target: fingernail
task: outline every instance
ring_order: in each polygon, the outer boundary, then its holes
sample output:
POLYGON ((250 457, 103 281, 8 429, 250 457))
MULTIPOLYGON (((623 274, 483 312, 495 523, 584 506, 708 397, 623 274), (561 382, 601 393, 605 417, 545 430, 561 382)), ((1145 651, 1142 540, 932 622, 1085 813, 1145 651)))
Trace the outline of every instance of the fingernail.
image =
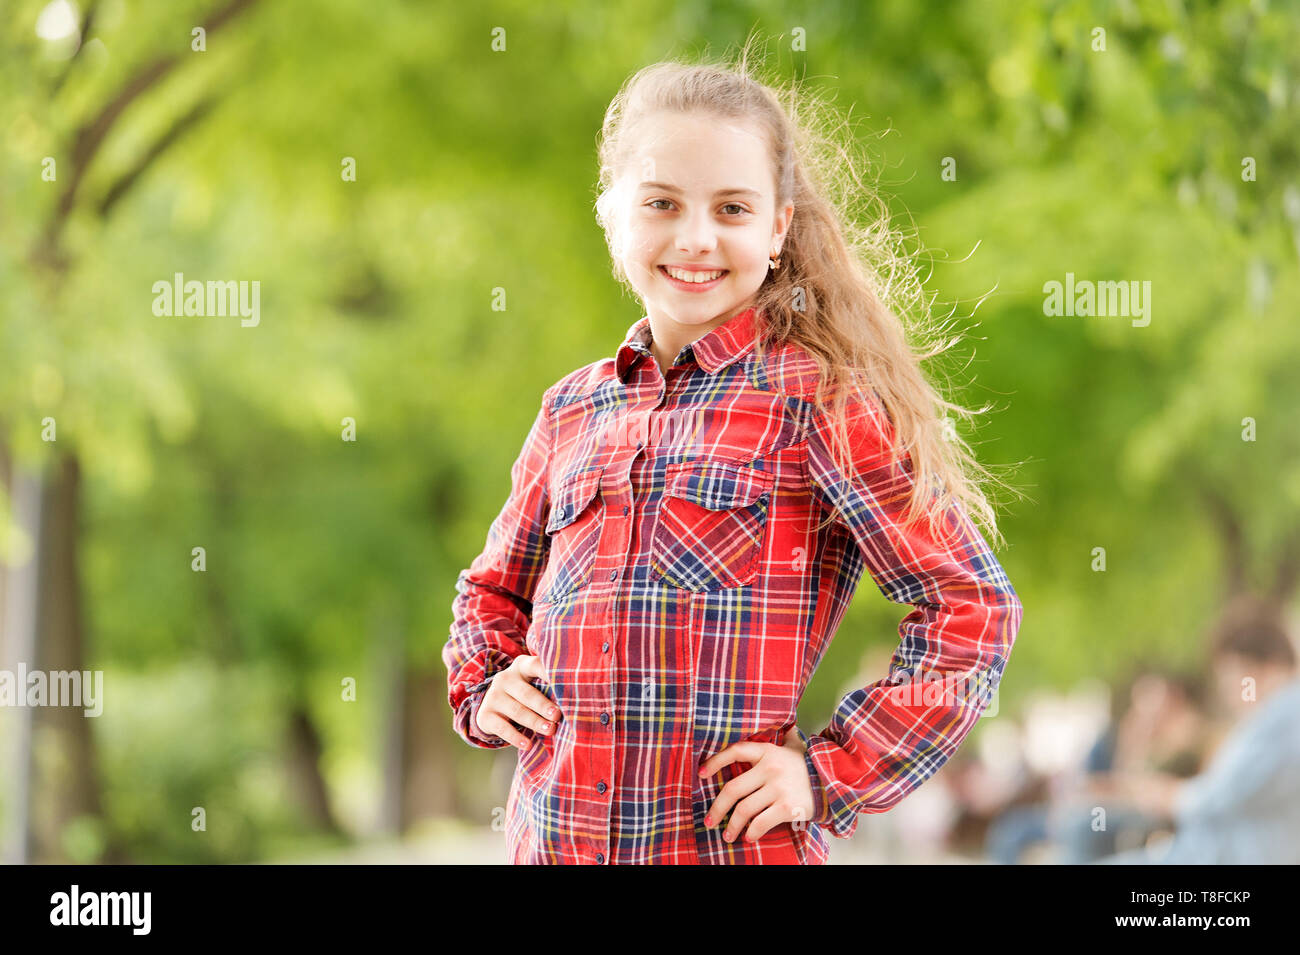
POLYGON ((541 728, 543 733, 550 733, 550 723, 544 723, 541 728))
POLYGON ((711 827, 713 825, 711 816, 707 815, 704 820, 705 827, 711 827))
POLYGON ((551 718, 555 718, 557 716, 558 712, 557 708, 551 707, 548 714, 551 718))

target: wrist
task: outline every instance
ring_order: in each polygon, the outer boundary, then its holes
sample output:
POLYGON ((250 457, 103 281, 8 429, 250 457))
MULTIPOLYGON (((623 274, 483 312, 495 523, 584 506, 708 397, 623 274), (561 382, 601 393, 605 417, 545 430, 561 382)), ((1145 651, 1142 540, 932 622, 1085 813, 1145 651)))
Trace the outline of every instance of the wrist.
POLYGON ((466 699, 467 708, 465 730, 471 737, 485 747, 502 747, 507 745, 507 741, 499 736, 487 733, 478 725, 478 715, 487 693, 487 689, 491 682, 490 678, 475 685, 470 694, 466 699))

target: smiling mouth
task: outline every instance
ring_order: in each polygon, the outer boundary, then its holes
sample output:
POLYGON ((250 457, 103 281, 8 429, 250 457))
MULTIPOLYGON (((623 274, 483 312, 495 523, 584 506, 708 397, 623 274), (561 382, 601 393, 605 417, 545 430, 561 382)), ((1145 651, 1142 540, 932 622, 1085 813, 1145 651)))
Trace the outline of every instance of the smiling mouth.
POLYGON ((676 284, 687 286, 709 286, 719 281, 730 272, 725 269, 703 270, 687 270, 667 267, 660 265, 658 270, 676 284))

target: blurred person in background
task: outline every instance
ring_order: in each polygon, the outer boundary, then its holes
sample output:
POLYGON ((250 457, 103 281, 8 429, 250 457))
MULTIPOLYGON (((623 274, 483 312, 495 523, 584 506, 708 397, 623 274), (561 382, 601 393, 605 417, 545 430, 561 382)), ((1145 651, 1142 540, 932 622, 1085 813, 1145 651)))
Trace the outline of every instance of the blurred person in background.
MULTIPOLYGON (((1151 772, 1181 778, 1192 776, 1199 768, 1206 744, 1207 726, 1201 710, 1203 693, 1199 681, 1150 664, 1139 665, 1121 690, 1112 697, 1112 717, 1087 754, 1081 767, 1083 792, 1093 794, 1117 772, 1129 775, 1151 772)), ((1016 864, 1026 849, 1036 845, 1050 847, 1055 861, 1067 864, 1090 862, 1110 854, 1127 844, 1141 843, 1167 825, 1164 817, 1126 799, 1107 807, 1106 828, 1094 829, 1092 803, 1080 797, 1080 783, 1075 775, 1057 780, 1035 779, 989 823, 984 849, 995 864, 1016 864)))
MULTIPOLYGON (((988 853, 989 833, 1000 820, 1018 819, 1027 823, 1031 815, 1020 810, 1040 809, 1048 794, 1049 777, 1028 769, 1023 760, 1015 773, 1000 771, 978 755, 968 754, 960 759, 954 758, 937 775, 951 794, 955 807, 946 845, 947 851, 969 857, 980 857, 988 853)), ((1047 837, 1044 833, 1035 836, 1016 848, 1017 862, 1021 848, 1047 837)), ((1004 839, 1011 831, 1009 826, 1003 833, 1004 839)), ((1021 832, 1028 833, 1032 827, 1027 825, 1021 832)))
POLYGON ((1121 719, 1107 727, 1091 750, 1084 766, 1088 774, 1083 787, 1086 805, 1081 808, 1077 794, 1071 794, 1052 813, 1050 823, 1062 865, 1088 863, 1170 831, 1171 822, 1161 809, 1153 810, 1144 798, 1127 798, 1112 791, 1114 778, 1139 780, 1152 776, 1165 780, 1186 780, 1200 771, 1211 743, 1210 722, 1205 712, 1203 681, 1153 666, 1139 667, 1129 684, 1128 708, 1121 719), (1094 829, 1094 808, 1099 798, 1107 797, 1105 829, 1094 829))
POLYGON ((1210 668, 1218 703, 1233 725, 1202 773, 1186 781, 1162 772, 1118 772, 1097 790, 1137 804, 1151 814, 1167 819, 1175 832, 1170 840, 1100 859, 1106 864, 1300 864, 1300 700, 1300 677, 1297 673, 1295 649, 1276 606, 1246 595, 1232 601, 1212 635, 1210 668))

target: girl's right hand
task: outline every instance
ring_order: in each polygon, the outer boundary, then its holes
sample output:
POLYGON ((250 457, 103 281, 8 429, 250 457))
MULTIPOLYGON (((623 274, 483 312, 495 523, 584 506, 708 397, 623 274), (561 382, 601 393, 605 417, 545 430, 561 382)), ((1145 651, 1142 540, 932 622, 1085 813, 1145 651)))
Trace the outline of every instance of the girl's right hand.
POLYGON ((533 678, 547 678, 539 658, 533 655, 524 654, 515 657, 511 665, 494 676, 479 707, 476 720, 479 731, 488 735, 495 735, 525 751, 532 744, 514 724, 548 735, 554 731, 555 723, 562 715, 555 704, 528 681, 533 678))

